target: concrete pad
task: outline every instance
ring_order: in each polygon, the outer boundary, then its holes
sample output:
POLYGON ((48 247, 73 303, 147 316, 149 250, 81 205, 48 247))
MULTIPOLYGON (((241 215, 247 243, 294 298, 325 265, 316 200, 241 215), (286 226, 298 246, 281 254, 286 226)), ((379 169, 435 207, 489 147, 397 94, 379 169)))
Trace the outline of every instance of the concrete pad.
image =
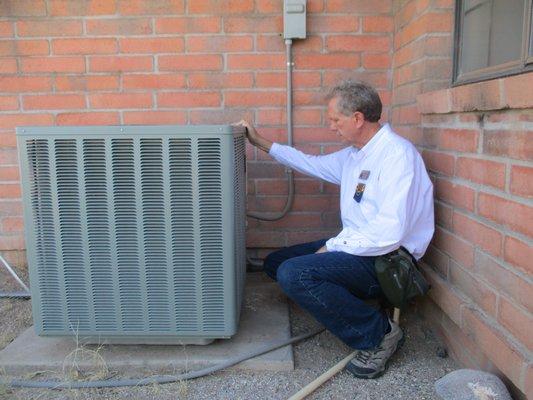
MULTIPOLYGON (((287 301, 276 283, 265 280, 260 273, 248 273, 244 301, 238 333, 231 339, 215 341, 208 345, 109 345, 103 346, 87 345, 77 348, 74 338, 43 338, 36 335, 32 326, 0 352, 0 369, 8 374, 19 375, 40 371, 61 372, 71 370, 74 364, 81 371, 94 370, 102 367, 120 374, 130 374, 151 372, 158 373, 192 370, 214 365, 235 357, 290 337, 290 326, 287 301)), ((253 370, 288 371, 294 369, 292 347, 290 345, 239 364, 233 368, 253 370)))

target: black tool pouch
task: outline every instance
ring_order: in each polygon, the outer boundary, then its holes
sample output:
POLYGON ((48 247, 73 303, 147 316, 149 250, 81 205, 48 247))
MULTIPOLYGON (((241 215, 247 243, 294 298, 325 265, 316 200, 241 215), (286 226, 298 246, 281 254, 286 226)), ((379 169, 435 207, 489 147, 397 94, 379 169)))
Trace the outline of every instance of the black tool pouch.
POLYGON ((387 299, 393 306, 401 309, 405 307, 409 300, 417 296, 421 296, 426 294, 430 288, 429 284, 421 273, 415 260, 405 248, 401 247, 400 249, 384 255, 376 257, 374 265, 378 281, 384 294, 387 299))

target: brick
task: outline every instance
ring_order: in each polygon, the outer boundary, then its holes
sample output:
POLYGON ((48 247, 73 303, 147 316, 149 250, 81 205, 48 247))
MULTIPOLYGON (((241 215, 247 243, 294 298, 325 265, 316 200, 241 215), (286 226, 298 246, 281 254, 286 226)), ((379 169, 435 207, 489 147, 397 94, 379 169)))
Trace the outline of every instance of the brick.
POLYGON ((248 230, 246 236, 246 247, 249 248, 259 247, 262 248, 279 248, 285 246, 286 242, 285 233, 277 231, 268 231, 248 230))
POLYGON ((365 35, 352 36, 336 35, 326 37, 326 47, 330 52, 339 51, 357 52, 360 51, 385 52, 390 50, 390 38, 385 36, 365 35))
POLYGON ((24 228, 23 217, 10 216, 9 217, 5 217, 1 219, 1 228, 2 226, 1 232, 11 234, 16 233, 20 233, 24 232, 24 228))
POLYGON ((155 18, 155 29, 156 33, 170 34, 173 33, 214 33, 221 32, 222 26, 220 17, 204 17, 196 16, 194 17, 181 17, 159 18, 155 18))
POLYGON ((104 0, 49 0, 49 16, 81 16, 106 15, 115 14, 116 10, 116 1, 104 0))
POLYGON ((504 257, 505 261, 509 262, 523 271, 529 275, 533 275, 533 266, 531 262, 533 259, 533 246, 529 245, 526 243, 518 239, 513 237, 507 236, 504 241, 504 257))
POLYGON ((253 37, 249 35, 245 36, 228 36, 230 35, 218 36, 207 35, 205 36, 187 36, 186 43, 187 52, 193 53, 198 52, 244 52, 253 50, 253 37))
POLYGON ((312 16, 308 19, 307 26, 307 32, 320 34, 326 32, 330 33, 339 32, 349 32, 351 33, 359 31, 360 20, 359 16, 353 15, 342 15, 338 16, 322 15, 312 16))
POLYGON ((97 56, 89 58, 89 71, 94 72, 139 72, 152 71, 153 67, 153 61, 151 56, 97 56))
POLYGON ((435 220, 438 225, 447 229, 452 230, 452 224, 453 208, 446 205, 436 200, 435 205, 435 220))
POLYGON ((52 53, 60 55, 69 55, 80 54, 84 55, 93 54, 113 54, 117 52, 118 47, 115 39, 107 38, 98 39, 88 38, 78 38, 74 39, 56 39, 52 40, 52 53))
POLYGON ((494 291, 490 289, 487 285, 463 269, 455 262, 451 260, 449 271, 450 277, 449 279, 451 284, 456 287, 478 306, 491 316, 496 317, 496 295, 494 291))
POLYGON ((319 213, 289 213, 283 218, 276 221, 259 221, 259 228, 277 229, 286 231, 303 230, 314 230, 322 227, 322 222, 319 213))
POLYGON ((358 68, 360 65, 360 55, 356 54, 334 53, 325 54, 313 53, 307 53, 303 54, 299 54, 295 56, 295 69, 343 69, 358 68))
POLYGON ((123 76, 123 87, 125 90, 134 89, 175 89, 184 88, 186 85, 186 79, 184 74, 132 74, 123 76))
POLYGON ((189 73, 188 84, 190 88, 212 89, 221 88, 219 89, 236 88, 250 88, 253 84, 253 73, 189 73))
POLYGON ((269 0, 256 0, 256 8, 258 12, 267 14, 270 13, 283 13, 283 6, 282 2, 269 0))
POLYGON ((533 332, 533 318, 530 313, 514 304, 502 296, 500 298, 498 320, 502 325, 506 329, 516 338, 529 349, 533 348, 533 337, 530 332, 533 332))
POLYGON ((90 19, 85 21, 87 33, 90 35, 101 36, 143 35, 147 35, 152 33, 152 24, 149 18, 121 18, 119 19, 90 19))
POLYGON ((486 129, 484 133, 483 148, 483 153, 503 157, 507 157, 529 161, 533 159, 533 142, 530 138, 530 132, 526 130, 520 131, 498 130, 490 130, 486 129))
POLYGON ((452 48, 452 36, 436 36, 434 37, 426 37, 424 44, 424 54, 428 56, 435 56, 448 57, 450 56, 450 52, 452 48))
POLYGON ((466 241, 436 226, 435 234, 433 241, 434 246, 440 250, 441 250, 457 261, 463 266, 470 269, 474 266, 474 249, 472 245, 466 241))
POLYGON ((234 109, 230 108, 225 108, 222 110, 215 110, 211 109, 207 110, 195 109, 189 111, 189 123, 194 124, 222 124, 233 123, 242 119, 250 121, 253 120, 253 111, 248 108, 241 109, 237 108, 234 109))
POLYGON ((533 288, 533 284, 510 268, 504 266, 500 260, 491 257, 477 250, 475 256, 475 265, 474 269, 476 274, 495 288, 499 293, 507 295, 511 298, 518 304, 529 310, 533 310, 533 298, 531 295, 533 288))
MULTIPOLYGON (((259 162, 249 163, 247 169, 248 179, 264 179, 285 178, 286 174, 285 174, 283 166, 270 162, 259 162)), ((268 197, 262 197, 262 204, 274 208, 279 206, 284 207, 281 203, 284 199, 279 197, 266 196, 268 197)), ((260 210, 260 207, 256 206, 249 209, 256 210, 260 210)), ((257 199, 254 198, 254 203, 257 204, 257 199)), ((264 134, 265 130, 264 129, 260 132, 264 134)), ((268 138, 265 134, 264 136, 268 138)))
POLYGON ((27 114, 23 114, 19 113, 15 114, 6 114, 2 113, 0 116, 0 126, 4 129, 13 129, 19 126, 34 126, 47 125, 45 126, 53 125, 54 119, 53 114, 39 114, 35 113, 27 114))
MULTIPOLYGON (((284 108, 280 109, 261 109, 257 111, 256 123, 259 125, 286 125, 286 111, 284 108)), ((293 123, 298 126, 305 125, 315 126, 321 124, 321 110, 317 109, 313 109, 297 108, 293 113, 293 123)))
POLYGON ((85 72, 85 61, 83 57, 33 57, 31 58, 25 58, 20 60, 21 66, 20 68, 22 72, 27 73, 81 73, 85 72))
MULTIPOLYGON (((329 70, 324 72, 323 84, 327 87, 333 86, 341 81, 345 79, 350 79, 361 80, 371 85, 377 89, 385 89, 389 88, 389 72, 357 71, 358 72, 347 71, 333 71, 329 70)), ((350 69, 353 68, 346 65, 336 64, 335 58, 331 58, 325 57, 328 62, 329 68, 346 68, 350 69)), ((319 64, 316 68, 320 69, 319 64)), ((346 53, 343 57, 347 57, 346 53)), ((353 59, 354 65, 355 63, 355 59, 353 59)), ((298 68, 302 67, 297 65, 298 68)))
POLYGON ((10 111, 17 110, 19 107, 18 97, 16 96, 0 96, 0 111, 10 111))
POLYGON ((183 55, 159 56, 158 63, 160 71, 182 71, 221 70, 223 66, 222 56, 213 54, 205 54, 203 55, 183 55))
POLYGON ((392 59, 389 53, 378 54, 369 54, 365 53, 362 57, 362 67, 369 69, 388 69, 391 67, 392 59))
POLYGON ((229 33, 278 33, 283 31, 283 21, 281 16, 276 16, 271 18, 257 17, 252 17, 248 16, 246 17, 228 17, 224 19, 224 32, 229 33))
POLYGON ((373 14, 386 13, 392 12, 391 11, 392 2, 385 0, 377 0, 370 2, 363 0, 329 0, 326 4, 326 11, 332 13, 341 13, 345 12, 350 13, 369 13, 373 14))
POLYGON ((431 285, 431 290, 429 291, 429 295, 434 302, 445 312, 447 316, 457 324, 460 324, 461 318, 461 308, 464 303, 464 299, 462 299, 458 293, 453 290, 451 285, 440 277, 438 274, 426 268, 424 270, 424 274, 431 285))
POLYGON ((529 108, 533 107, 533 94, 531 90, 526 90, 531 86, 531 82, 533 78, 533 73, 527 73, 501 79, 503 83, 504 89, 503 91, 505 100, 503 101, 511 108, 529 108))
MULTIPOLYGON (((0 37, 13 37, 14 33, 14 23, 10 21, 0 21, 0 37)), ((20 31, 19 34, 20 36, 20 31)))
POLYGON ((425 255, 424 253, 423 262, 424 262, 431 266, 445 279, 448 277, 448 270, 450 261, 450 257, 435 247, 431 245, 427 248, 425 255))
POLYGON ((435 197, 451 205, 465 209, 470 211, 474 211, 475 191, 465 186, 454 183, 443 178, 438 178, 435 187, 435 197))
POLYGON ((217 92, 196 92, 188 91, 186 92, 165 92, 157 94, 157 105, 160 107, 178 107, 182 108, 189 107, 219 107, 221 104, 221 95, 217 92))
POLYGON ((294 130, 294 142, 298 144, 302 143, 323 142, 337 142, 338 140, 335 133, 328 128, 298 128, 294 130))
POLYGON ((533 221, 533 207, 525 205, 486 193, 480 192, 478 196, 478 214, 511 229, 529 236, 533 236, 533 224, 530 223, 533 221))
MULTIPOLYGON (((0 201, 0 217, 5 216, 22 215, 23 212, 22 201, 18 200, 11 200, 13 199, 6 200, 4 199, 0 201)), ((18 171, 18 165, 16 168, 17 168, 18 171)))
POLYGON ((479 132, 475 130, 459 129, 444 129, 440 130, 439 139, 439 148, 463 152, 476 152, 478 144, 479 132))
POLYGON ((191 14, 212 14, 216 15, 239 14, 247 14, 253 12, 254 8, 254 0, 205 0, 203 1, 195 1, 189 2, 188 12, 191 14))
POLYGON ((492 80, 488 81, 460 86, 451 89, 451 97, 452 111, 468 112, 469 111, 479 111, 497 109, 501 109, 504 105, 500 93, 500 89, 498 80, 492 80))
POLYGON ((528 197, 533 197, 533 168, 525 166, 512 165, 511 170, 511 174, 510 189, 511 193, 521 196, 528 197))
POLYGON ((225 106, 266 106, 281 105, 285 104, 285 100, 286 96, 285 92, 279 91, 225 91, 225 106))
MULTIPOLYGON (((20 180, 19 167, 17 166, 0 166, 0 181, 3 182, 7 182, 11 181, 13 182, 17 182, 20 180)), ((0 205, 0 215, 2 214, 1 212, 2 208, 0 205)))
POLYGON ((19 250, 24 251, 26 248, 24 240, 24 236, 20 234, 16 234, 7 236, 9 235, 0 236, 0 250, 4 251, 15 250, 19 250))
POLYGON ((500 256, 502 253, 501 249, 502 247, 502 237, 501 233, 462 214, 454 212, 453 217, 453 231, 470 242, 480 246, 481 248, 495 256, 500 256))
POLYGON ((388 33, 393 32, 394 28, 394 22, 392 17, 388 16, 364 16, 363 19, 363 32, 382 33, 388 33))
POLYGON ((123 113, 123 120, 124 124, 137 124, 141 125, 152 124, 156 125, 173 124, 185 124, 187 121, 187 113, 184 111, 178 111, 174 110, 172 111, 128 111, 123 113))
POLYGON ((14 165, 18 164, 18 156, 16 148, 7 148, 3 147, 5 148, 0 148, 0 165, 14 165))
POLYGON ((444 314, 439 323, 439 333, 444 336, 444 341, 448 348, 454 360, 458 361, 462 367, 485 370, 490 363, 490 361, 475 342, 464 333, 460 327, 445 315, 444 314))
MULTIPOLYGON (((7 58, 3 57, 0 63, 0 74, 13 74, 17 72, 17 62, 16 58, 7 58)), ((0 84, 0 91, 3 91, 3 88, 0 84)), ((1 75, 0 79, 2 79, 1 75)))
POLYGON ((458 157, 456 167, 456 174, 457 176, 474 182, 492 186, 503 190, 505 186, 506 165, 502 163, 479 159, 464 157, 458 157))
MULTIPOLYGON (((256 72, 255 87, 286 88, 286 73, 282 72, 256 72)), ((293 74, 293 88, 305 88, 310 87, 317 88, 321 87, 321 81, 320 72, 297 72, 293 74)))
POLYGON ((258 54, 236 55, 229 54, 227 61, 228 69, 233 70, 265 69, 269 70, 278 69, 285 69, 285 57, 281 54, 272 55, 268 54, 258 54))
POLYGON ((46 16, 47 11, 46 8, 46 4, 44 0, 4 0, 0 2, 0 15, 4 16, 13 17, 41 16, 46 16))
POLYGON ((43 37, 66 36, 78 36, 82 34, 82 22, 78 20, 64 20, 66 21, 51 20, 39 21, 33 20, 16 21, 18 36, 25 37, 43 37))
POLYGON ((438 152, 429 150, 423 150, 422 155, 426 166, 428 170, 446 175, 451 177, 454 174, 455 158, 454 156, 447 153, 438 152))
POLYGON ((185 11, 184 0, 161 0, 155 1, 133 0, 119 0, 118 10, 121 15, 162 15, 183 14, 185 11))
POLYGON ((120 123, 120 117, 118 112, 86 112, 82 113, 59 113, 56 118, 57 125, 77 126, 84 125, 116 125, 120 123))
POLYGON ((86 107, 85 99, 85 95, 71 95, 57 94, 55 95, 31 95, 23 96, 23 108, 26 110, 37 110, 82 109, 86 107))
POLYGON ((89 94, 88 96, 90 107, 94 109, 133 108, 148 108, 152 107, 152 93, 101 93, 99 94, 89 94))
POLYGON ((490 359, 513 383, 519 387, 520 375, 522 369, 526 363, 523 357, 515 347, 483 317, 477 311, 469 309, 465 309, 463 313, 463 328, 467 335, 479 345, 484 350, 490 359))
POLYGON ((15 132, 14 130, 0 130, 0 142, 2 146, 3 149, 13 148, 13 149, 17 148, 17 142, 15 132))
POLYGON ((68 75, 66 76, 55 76, 55 91, 81 91, 83 92, 88 91, 111 90, 115 90, 119 88, 119 76, 93 75, 95 76, 85 75, 81 76, 77 75, 68 75))
POLYGON ((22 40, 0 40, 0 56, 26 56, 45 55, 49 54, 49 46, 47 40, 22 40))
MULTIPOLYGON (((286 195, 288 192, 288 186, 286 181, 277 180, 271 179, 264 179, 260 180, 256 180, 255 183, 256 189, 255 193, 259 195, 286 195)), ((320 182, 316 180, 304 179, 306 180, 296 179, 295 182, 295 192, 302 194, 317 194, 320 189, 320 182)))
POLYGON ((184 51, 185 46, 183 38, 175 38, 164 37, 160 38, 152 38, 148 39, 142 38, 130 38, 120 39, 119 43, 120 45, 120 51, 123 53, 146 53, 150 54, 163 53, 179 53, 184 51))
POLYGON ((20 198, 21 196, 21 188, 19 183, 14 183, 10 184, 6 183, 2 183, 1 185, 0 183, 0 198, 5 199, 9 199, 20 198))

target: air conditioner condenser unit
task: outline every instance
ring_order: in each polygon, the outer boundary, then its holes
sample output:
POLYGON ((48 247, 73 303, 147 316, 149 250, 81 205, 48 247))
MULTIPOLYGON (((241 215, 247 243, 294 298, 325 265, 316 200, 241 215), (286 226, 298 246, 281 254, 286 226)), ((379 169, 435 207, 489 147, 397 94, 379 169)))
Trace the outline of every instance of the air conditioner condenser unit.
POLYGON ((17 128, 17 136, 23 193, 25 233, 35 329, 40 336, 77 336, 87 343, 137 343, 141 344, 207 343, 217 338, 228 338, 236 333, 243 295, 246 265, 245 246, 245 140, 243 128, 226 125, 201 126, 129 126, 33 127, 17 128))

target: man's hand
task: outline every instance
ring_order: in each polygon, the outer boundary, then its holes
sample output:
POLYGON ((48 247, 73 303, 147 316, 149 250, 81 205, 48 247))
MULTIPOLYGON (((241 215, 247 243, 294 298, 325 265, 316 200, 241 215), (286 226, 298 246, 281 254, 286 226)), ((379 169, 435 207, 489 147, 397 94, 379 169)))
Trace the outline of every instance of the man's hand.
POLYGON ((323 246, 318 250, 315 253, 315 254, 328 252, 327 248, 325 245, 323 246))
POLYGON ((249 122, 242 120, 234 125, 246 127, 247 132, 246 134, 248 139, 251 144, 258 147, 264 151, 269 153, 272 143, 258 134, 257 130, 249 122))

